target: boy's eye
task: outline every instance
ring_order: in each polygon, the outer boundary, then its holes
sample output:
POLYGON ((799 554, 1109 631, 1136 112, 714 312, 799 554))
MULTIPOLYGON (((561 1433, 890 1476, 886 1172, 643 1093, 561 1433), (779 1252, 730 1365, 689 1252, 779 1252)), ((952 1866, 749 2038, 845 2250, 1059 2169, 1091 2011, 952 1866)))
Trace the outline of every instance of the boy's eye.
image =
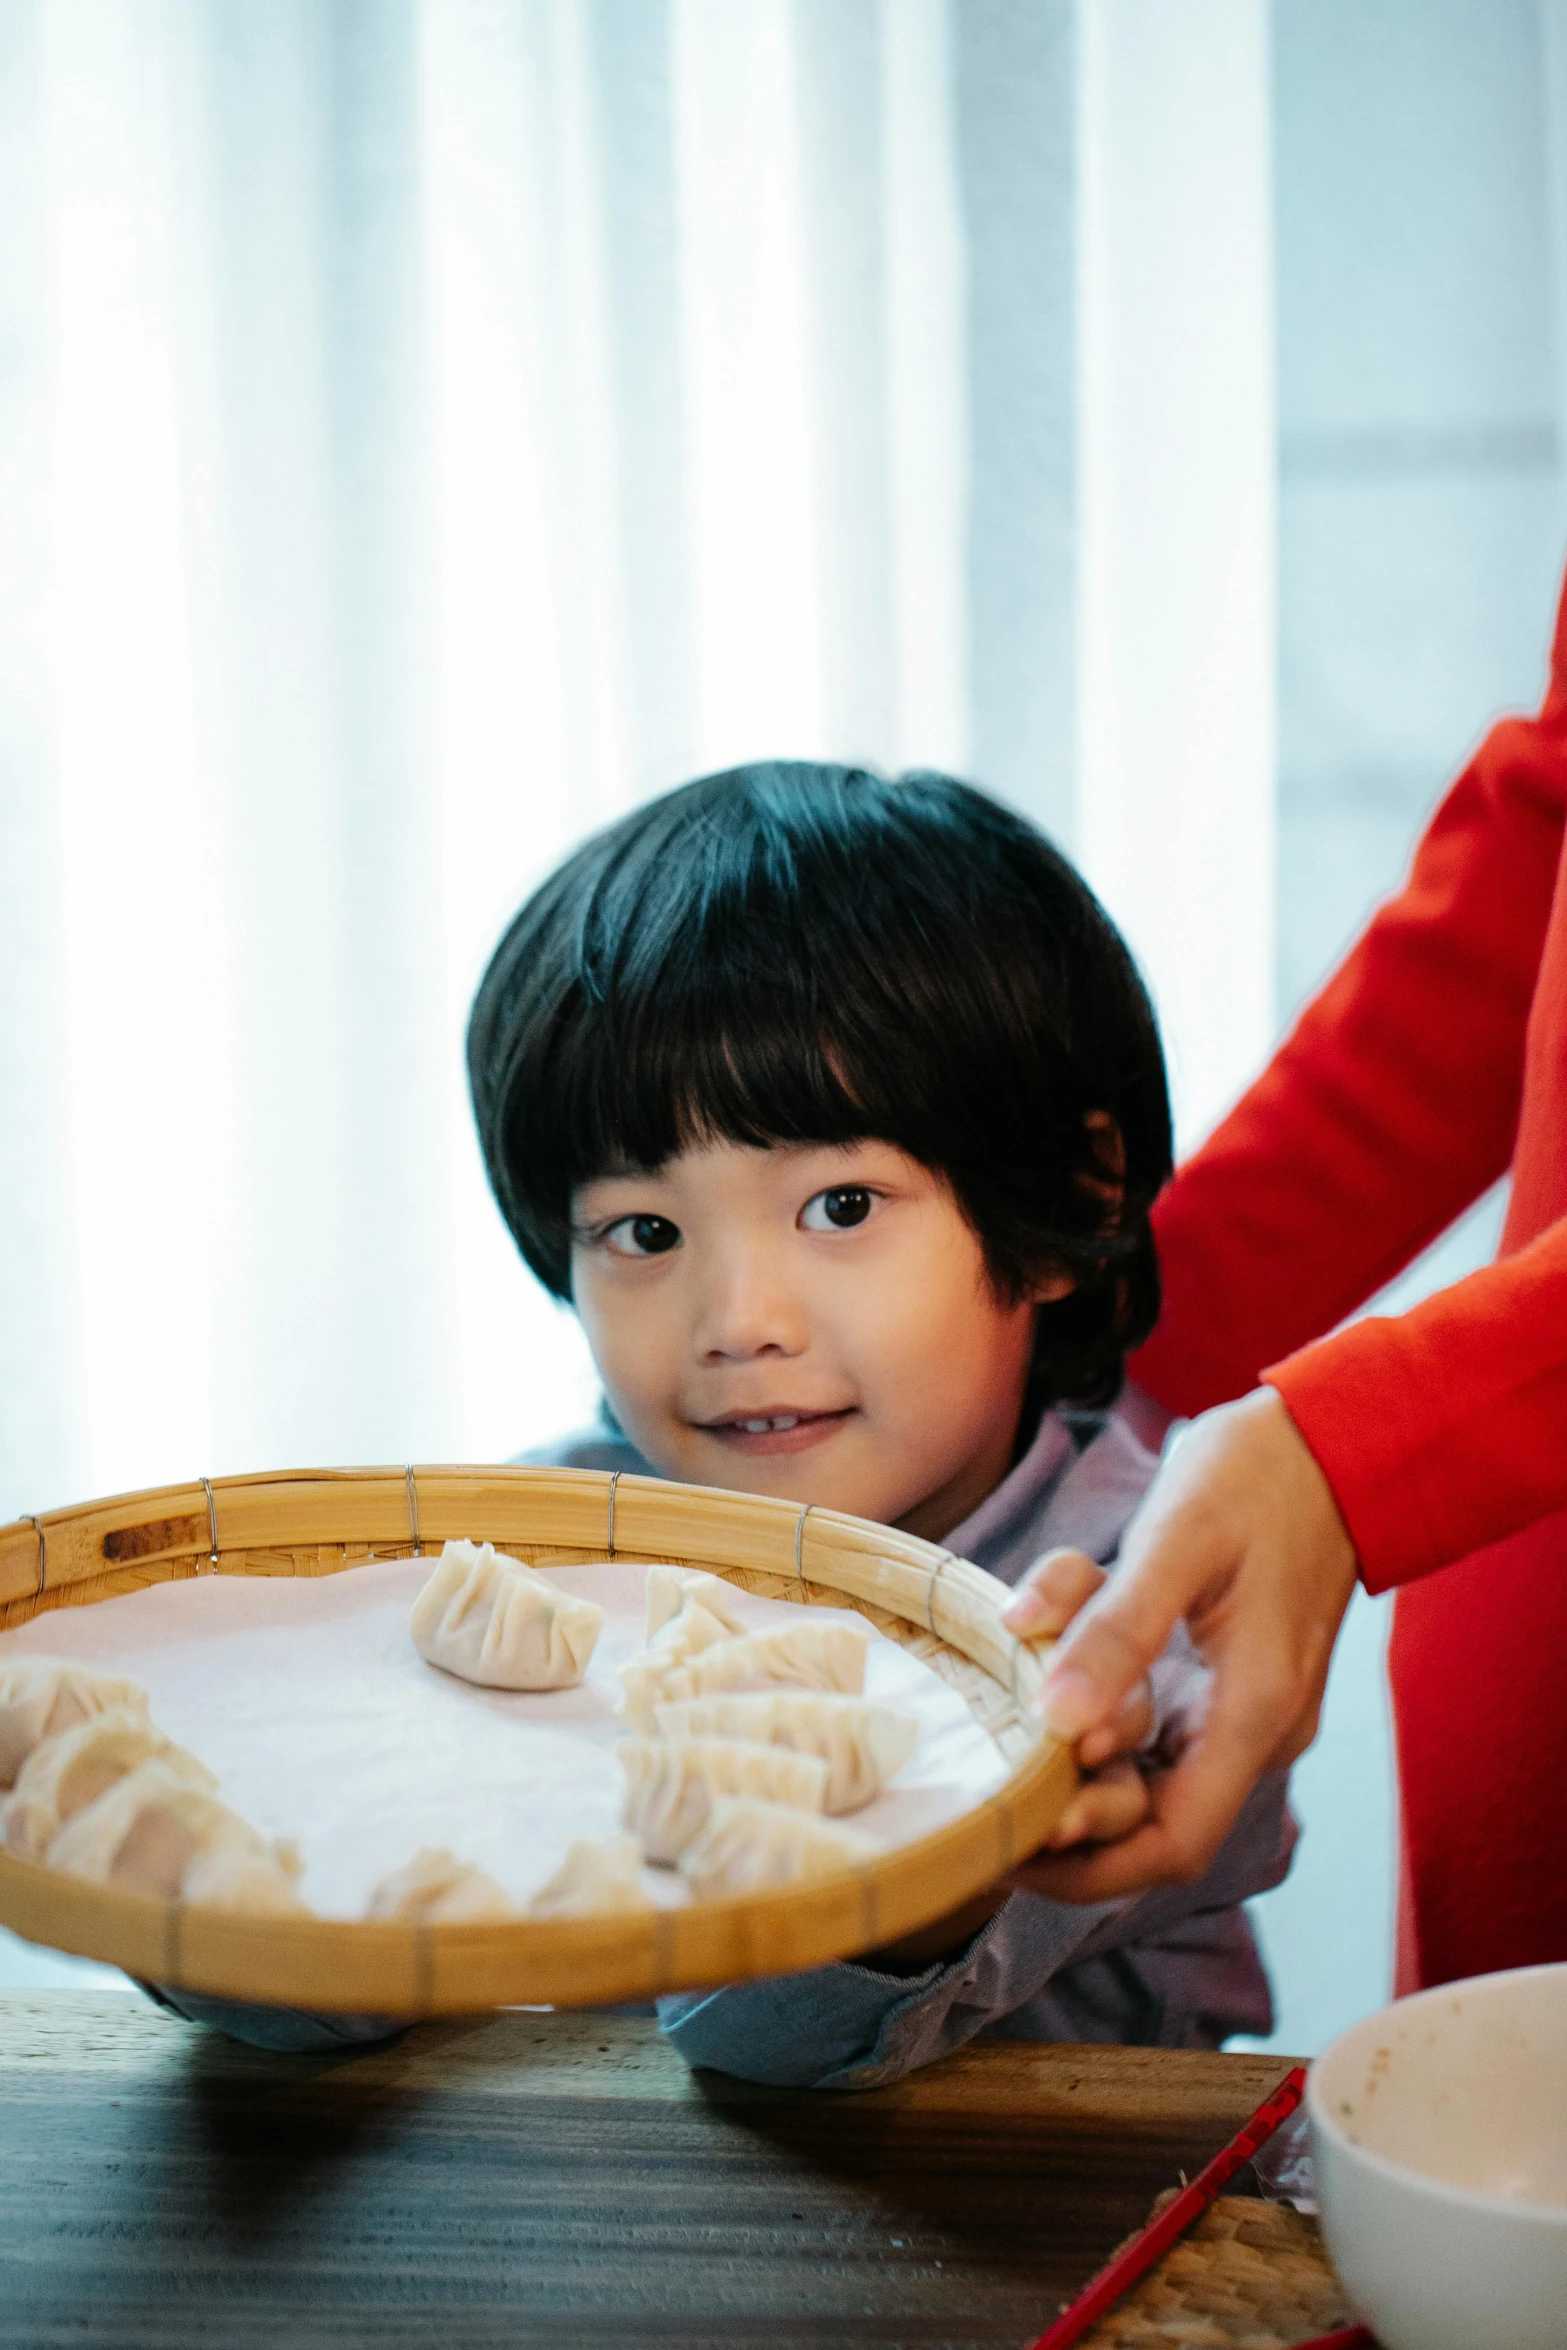
POLYGON ((660 1216, 645 1214, 621 1218, 603 1233, 604 1244, 615 1253, 638 1257, 667 1253, 678 1245, 681 1235, 678 1225, 660 1216))
POLYGON ((816 1231, 849 1229, 863 1223, 870 1213, 874 1195, 867 1187, 850 1185, 830 1188, 819 1193, 806 1203, 799 1220, 802 1228, 816 1231))

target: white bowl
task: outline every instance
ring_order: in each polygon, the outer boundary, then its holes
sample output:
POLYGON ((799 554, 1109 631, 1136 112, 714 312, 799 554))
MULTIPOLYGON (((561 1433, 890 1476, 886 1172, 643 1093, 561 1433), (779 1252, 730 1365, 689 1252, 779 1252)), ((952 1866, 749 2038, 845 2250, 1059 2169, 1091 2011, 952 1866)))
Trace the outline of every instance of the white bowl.
POLYGON ((1485 1976, 1413 1995, 1352 2028, 1334 2041, 1311 2069, 1307 2100, 1322 2222, 1331 2256, 1359 2313, 1387 2350, 1563 2350, 1567 2343, 1567 1965, 1559 1963, 1485 1976))

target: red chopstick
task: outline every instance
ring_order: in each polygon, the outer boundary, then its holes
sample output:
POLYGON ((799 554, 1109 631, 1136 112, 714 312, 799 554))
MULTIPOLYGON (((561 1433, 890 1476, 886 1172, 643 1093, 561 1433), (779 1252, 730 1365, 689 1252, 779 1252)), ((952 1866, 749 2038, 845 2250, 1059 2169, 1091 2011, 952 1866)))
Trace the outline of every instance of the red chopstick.
MULTIPOLYGON (((1294 2067, 1236 2135, 1188 2186, 1094 2277, 1078 2298, 1027 2350, 1067 2350, 1163 2255, 1300 2103, 1305 2089, 1306 2067, 1294 2067)), ((1324 2338, 1336 2350, 1371 2339, 1361 2328, 1324 2338)))

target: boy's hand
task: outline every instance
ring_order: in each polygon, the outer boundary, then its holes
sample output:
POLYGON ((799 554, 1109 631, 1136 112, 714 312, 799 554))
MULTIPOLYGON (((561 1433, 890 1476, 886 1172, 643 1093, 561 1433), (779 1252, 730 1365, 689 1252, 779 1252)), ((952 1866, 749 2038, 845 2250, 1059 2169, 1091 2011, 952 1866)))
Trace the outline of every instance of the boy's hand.
MULTIPOLYGON (((1193 1883, 1207 1870, 1259 1775, 1292 1761, 1314 1737, 1332 1648, 1357 1575, 1355 1550, 1328 1483, 1274 1390, 1265 1388, 1201 1416, 1165 1463, 1123 1539, 1120 1567, 1109 1589, 1077 1618, 1052 1663, 1043 1694, 1046 1712, 1065 1733, 1102 1731, 1120 1693, 1145 1672, 1182 1616, 1213 1677, 1211 1700, 1196 1735, 1170 1770, 1157 1774, 1151 1819, 1111 1848, 1040 1859, 1041 1890, 1081 1903, 1120 1898, 1159 1885, 1193 1883)), ((1020 1589, 1005 1618, 1024 1637, 1040 1629, 1029 1594, 1020 1589)))
MULTIPOLYGON (((1080 1845, 1112 1843, 1132 1833, 1151 1815, 1152 1801, 1145 1776, 1132 1757, 1148 1738, 1154 1719, 1152 1690, 1145 1674, 1122 1698, 1111 1722, 1089 1732, 1079 1743, 1076 1754, 1084 1779, 1043 1849, 1057 1851, 1080 1845)), ((1059 1636, 1083 1606, 1101 1590, 1109 1576, 1081 1552, 1062 1550, 1048 1554, 1029 1569, 1018 1589, 1029 1593, 1029 1636, 1059 1636)), ((1026 1866, 1009 1881, 1031 1890, 1026 1866)))

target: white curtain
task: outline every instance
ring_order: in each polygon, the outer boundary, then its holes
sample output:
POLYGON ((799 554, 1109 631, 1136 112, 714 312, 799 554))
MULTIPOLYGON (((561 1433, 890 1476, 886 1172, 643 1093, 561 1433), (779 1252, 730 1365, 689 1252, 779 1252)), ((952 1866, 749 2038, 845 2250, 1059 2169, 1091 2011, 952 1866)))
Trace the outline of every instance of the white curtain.
POLYGON ((532 1289, 487 1199, 466 1108, 460 1044, 469 993, 507 914, 572 840, 645 794, 723 762, 774 752, 951 766, 1013 798, 1088 858, 1167 1006, 1187 1128, 1203 1123, 1263 1050, 1271 1008, 1271 564, 1266 51, 1261 0, 1193 0, 1173 51, 1163 0, 1094 0, 1084 40, 1071 0, 8 0, 0 19, 0 894, 0 1515, 176 1477, 298 1462, 498 1457, 585 1414, 593 1389, 575 1326, 532 1289), (1182 560, 1194 509, 1206 507, 1203 560, 1182 560), (1206 242, 1222 218, 1239 225, 1218 267, 1206 242), (1106 491, 1137 458, 1135 510, 1106 491))

